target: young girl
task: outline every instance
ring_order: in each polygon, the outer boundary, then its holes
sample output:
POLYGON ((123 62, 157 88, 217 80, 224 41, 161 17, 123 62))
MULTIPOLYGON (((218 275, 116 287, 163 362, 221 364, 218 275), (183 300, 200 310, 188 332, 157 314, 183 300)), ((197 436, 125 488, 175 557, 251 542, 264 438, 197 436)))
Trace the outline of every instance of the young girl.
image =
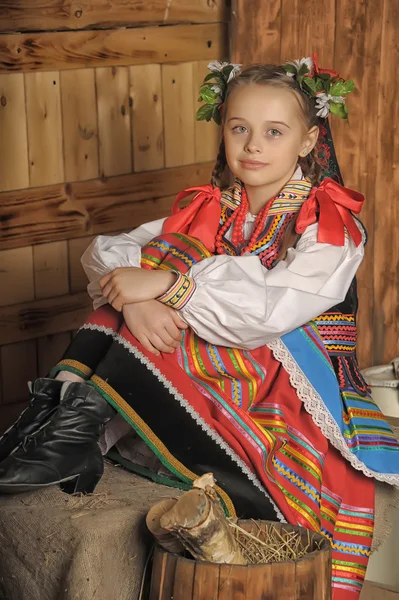
POLYGON ((104 467, 98 441, 103 427, 118 412, 184 487, 205 472, 212 471, 217 479, 219 497, 228 515, 286 521, 323 533, 333 546, 333 587, 335 600, 356 599, 361 589, 373 536, 374 479, 398 485, 399 445, 370 396, 356 363, 356 295, 354 276, 363 256, 364 230, 352 213, 359 213, 364 197, 338 184, 339 175, 326 118, 329 112, 346 118, 345 95, 354 88, 334 72, 319 69, 315 59, 304 59, 282 66, 255 65, 238 74, 238 66, 214 63, 200 91, 205 104, 197 117, 222 121, 223 137, 212 185, 189 189, 179 195, 172 216, 142 226, 127 235, 97 237, 81 259, 91 282, 88 288, 96 309, 47 379, 36 380, 31 389, 31 405, 0 441, 0 492, 12 493, 60 483, 65 491, 93 491, 104 467), (234 185, 223 192, 216 184, 227 164, 235 177, 234 185), (196 193, 185 209, 179 209, 180 200, 196 193))

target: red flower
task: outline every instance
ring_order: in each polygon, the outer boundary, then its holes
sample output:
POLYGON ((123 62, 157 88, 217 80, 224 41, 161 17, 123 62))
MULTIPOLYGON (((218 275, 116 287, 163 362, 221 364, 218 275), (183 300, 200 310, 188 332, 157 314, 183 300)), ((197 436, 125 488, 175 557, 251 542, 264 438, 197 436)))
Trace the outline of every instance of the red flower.
POLYGON ((317 55, 315 52, 312 57, 313 63, 313 68, 312 77, 316 74, 329 74, 332 78, 339 77, 339 73, 337 71, 329 69, 323 69, 319 68, 317 55))

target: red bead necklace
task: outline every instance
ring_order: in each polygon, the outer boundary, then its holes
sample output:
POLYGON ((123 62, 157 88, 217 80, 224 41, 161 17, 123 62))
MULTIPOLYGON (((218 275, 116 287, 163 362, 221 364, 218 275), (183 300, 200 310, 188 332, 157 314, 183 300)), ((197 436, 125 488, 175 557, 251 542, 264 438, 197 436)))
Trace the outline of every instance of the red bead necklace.
MULTIPOLYGON (((243 231, 247 214, 249 211, 249 204, 245 188, 242 188, 242 193, 240 205, 233 212, 218 232, 215 243, 218 254, 223 254, 223 237, 232 225, 233 227, 231 241, 235 248, 240 248, 245 242, 243 231)), ((275 199, 274 196, 257 215, 254 227, 253 232, 248 242, 240 251, 240 256, 249 251, 256 242, 261 233, 264 229, 269 210, 275 199)))

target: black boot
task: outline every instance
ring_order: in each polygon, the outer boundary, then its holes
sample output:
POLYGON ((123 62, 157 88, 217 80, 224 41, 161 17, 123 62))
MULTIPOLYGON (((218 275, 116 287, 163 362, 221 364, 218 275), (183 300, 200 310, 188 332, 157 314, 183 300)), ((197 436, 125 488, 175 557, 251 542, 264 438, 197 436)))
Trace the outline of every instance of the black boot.
POLYGON ((102 475, 104 467, 102 455, 98 442, 103 429, 103 425, 115 415, 115 411, 94 388, 85 383, 69 383, 61 392, 61 401, 58 409, 48 423, 34 435, 27 438, 20 448, 0 464, 0 493, 15 493, 29 491, 56 484, 61 484, 62 489, 68 493, 82 492, 91 494, 102 475))
POLYGON ((6 458, 20 446, 24 440, 26 436, 34 434, 37 431, 48 421, 59 405, 61 387, 63 382, 57 380, 45 378, 41 378, 34 381, 30 388, 30 396, 29 405, 21 414, 17 420, 0 438, 0 462, 6 458))

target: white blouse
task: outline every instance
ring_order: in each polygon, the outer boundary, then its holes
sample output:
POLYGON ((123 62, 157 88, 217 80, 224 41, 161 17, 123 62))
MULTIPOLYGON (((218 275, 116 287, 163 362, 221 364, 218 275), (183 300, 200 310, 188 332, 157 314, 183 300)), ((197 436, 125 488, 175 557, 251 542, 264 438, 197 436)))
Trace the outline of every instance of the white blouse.
MULTIPOLYGON (((308 226, 295 247, 288 250, 286 258, 269 271, 263 266, 257 256, 238 256, 218 255, 204 260, 192 267, 186 275, 194 279, 196 286, 193 296, 179 313, 182 318, 200 337, 213 344, 246 349, 255 349, 302 325, 326 311, 343 300, 363 257, 364 251, 363 243, 356 247, 352 240, 346 236, 345 245, 341 247, 317 242, 318 223, 308 226)), ((115 236, 98 236, 83 254, 82 265, 89 279, 88 291, 94 302, 95 309, 106 303, 98 283, 100 278, 117 267, 140 267, 141 248, 154 237, 161 234, 164 218, 141 226, 131 232, 115 236)), ((253 230, 256 217, 248 213, 244 227, 244 238, 249 239, 253 230)), ((232 236, 229 230, 227 237, 232 236)))

